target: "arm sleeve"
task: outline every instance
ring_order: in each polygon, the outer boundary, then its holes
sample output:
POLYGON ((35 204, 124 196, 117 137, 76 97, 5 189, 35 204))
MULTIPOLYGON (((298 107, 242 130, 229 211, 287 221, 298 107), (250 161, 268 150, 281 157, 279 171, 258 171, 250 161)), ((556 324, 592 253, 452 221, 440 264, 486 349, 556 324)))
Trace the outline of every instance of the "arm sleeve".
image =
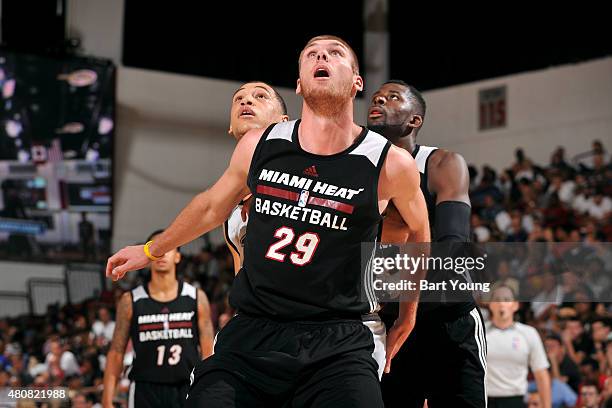
POLYGON ((436 242, 470 242, 470 227, 471 207, 464 202, 456 201, 443 201, 436 205, 435 210, 434 237, 436 242))

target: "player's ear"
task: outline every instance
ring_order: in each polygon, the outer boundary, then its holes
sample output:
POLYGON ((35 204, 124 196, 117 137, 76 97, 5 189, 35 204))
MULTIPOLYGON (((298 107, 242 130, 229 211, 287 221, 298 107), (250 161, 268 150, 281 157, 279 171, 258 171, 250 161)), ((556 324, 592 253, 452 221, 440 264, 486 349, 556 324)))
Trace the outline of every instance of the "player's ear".
POLYGON ((423 119, 421 115, 416 114, 414 115, 413 115, 409 122, 409 126, 417 129, 421 127, 423 123, 423 119))
POLYGON ((354 84, 356 88, 357 91, 363 91, 364 85, 363 79, 360 75, 356 75, 354 84))
POLYGON ((301 95, 301 86, 300 79, 297 79, 296 92, 296 94, 301 95))
POLYGON ((287 122, 289 119, 288 115, 282 115, 280 121, 281 122, 287 122))
POLYGON ((231 124, 230 125, 228 130, 228 134, 233 136, 233 130, 231 124))
POLYGON ((180 252, 178 251, 176 251, 174 262, 176 264, 178 264, 181 260, 182 257, 180 252))

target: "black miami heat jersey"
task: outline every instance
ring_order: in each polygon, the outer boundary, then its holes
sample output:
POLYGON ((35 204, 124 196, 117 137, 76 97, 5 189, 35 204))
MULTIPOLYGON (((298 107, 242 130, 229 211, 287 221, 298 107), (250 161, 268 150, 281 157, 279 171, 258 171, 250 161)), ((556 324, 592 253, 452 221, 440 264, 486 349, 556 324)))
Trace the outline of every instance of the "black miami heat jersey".
POLYGON ((254 152, 248 177, 248 185, 253 195, 249 215, 249 226, 245 241, 245 255, 243 267, 236 277, 230 296, 230 302, 241 313, 291 320, 354 317, 376 310, 378 306, 371 285, 373 279, 370 270, 361 266, 361 243, 376 241, 382 217, 379 212, 377 195, 379 175, 390 145, 384 137, 365 128, 351 146, 339 153, 325 156, 305 152, 299 144, 298 133, 300 120, 271 125, 263 134, 254 152))
MULTIPOLYGON (((420 174, 420 187, 426 201, 428 212, 432 243, 436 240, 434 227, 435 223, 435 211, 437 199, 437 195, 429 190, 428 186, 429 160, 431 156, 438 148, 429 146, 423 146, 417 144, 412 154, 414 158, 420 174)), ((422 295, 422 300, 417 310, 420 316, 427 314, 433 317, 448 318, 462 314, 471 310, 475 305, 473 298, 467 293, 463 297, 465 301, 460 301, 455 297, 453 302, 436 301, 426 300, 427 295, 422 295)), ((427 279, 433 282, 438 281, 429 273, 427 279)))
POLYGON ((157 383, 179 383, 188 381, 191 370, 200 359, 200 354, 198 350, 199 342, 197 307, 197 291, 195 287, 183 281, 179 281, 178 295, 174 300, 167 302, 159 302, 151 298, 148 292, 147 284, 139 286, 131 291, 133 312, 130 329, 135 354, 135 358, 129 376, 130 380, 157 383))

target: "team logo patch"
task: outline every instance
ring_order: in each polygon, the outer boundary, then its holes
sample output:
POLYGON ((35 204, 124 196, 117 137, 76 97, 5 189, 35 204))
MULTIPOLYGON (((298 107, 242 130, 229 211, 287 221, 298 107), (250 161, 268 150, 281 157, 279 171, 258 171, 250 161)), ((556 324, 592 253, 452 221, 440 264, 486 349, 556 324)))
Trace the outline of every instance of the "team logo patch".
POLYGON ((299 197, 298 202, 298 206, 300 207, 304 207, 307 205, 309 196, 309 191, 305 190, 302 190, 299 197))

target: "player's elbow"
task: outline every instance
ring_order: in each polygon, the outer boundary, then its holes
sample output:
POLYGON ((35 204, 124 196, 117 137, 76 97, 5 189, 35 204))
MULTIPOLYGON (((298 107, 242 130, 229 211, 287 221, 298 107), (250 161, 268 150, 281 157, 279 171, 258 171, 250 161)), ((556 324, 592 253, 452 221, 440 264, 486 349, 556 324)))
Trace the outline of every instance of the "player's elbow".
POLYGON ((207 221, 207 223, 212 223, 216 225, 221 224, 229 215, 229 211, 225 211, 222 204, 215 202, 214 198, 209 190, 198 194, 195 199, 198 209, 198 213, 202 215, 199 219, 202 222, 207 221))

